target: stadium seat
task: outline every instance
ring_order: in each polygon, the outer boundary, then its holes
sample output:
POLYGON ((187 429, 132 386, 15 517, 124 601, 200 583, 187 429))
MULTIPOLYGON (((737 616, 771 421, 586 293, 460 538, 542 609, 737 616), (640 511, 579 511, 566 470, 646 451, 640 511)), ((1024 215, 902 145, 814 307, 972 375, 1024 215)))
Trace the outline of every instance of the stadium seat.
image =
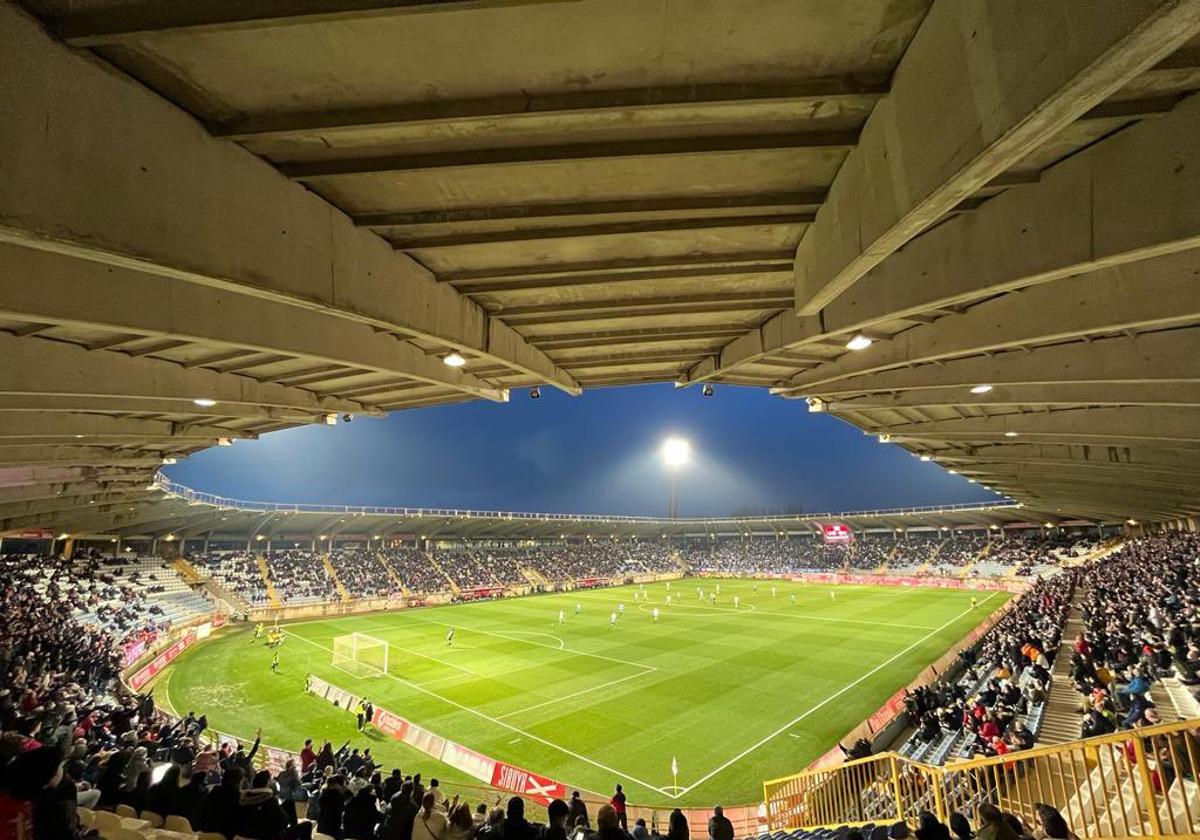
POLYGON ((184 817, 175 815, 167 815, 161 828, 165 830, 189 834, 193 833, 193 830, 188 819, 184 817))
MULTIPOLYGON (((197 835, 196 840, 228 840, 224 835, 217 832, 202 832, 197 835)), ((319 835, 314 833, 311 840, 315 840, 319 835)))
POLYGON ((137 811, 130 806, 123 804, 119 804, 114 809, 117 816, 124 818, 137 818, 137 811))
POLYGON ((81 826, 85 829, 91 829, 95 827, 96 821, 95 812, 91 809, 83 807, 77 807, 77 813, 81 826))
POLYGON ((151 828, 158 828, 164 826, 164 817, 157 813, 147 810, 143 810, 140 815, 141 819, 145 820, 149 823, 151 828))

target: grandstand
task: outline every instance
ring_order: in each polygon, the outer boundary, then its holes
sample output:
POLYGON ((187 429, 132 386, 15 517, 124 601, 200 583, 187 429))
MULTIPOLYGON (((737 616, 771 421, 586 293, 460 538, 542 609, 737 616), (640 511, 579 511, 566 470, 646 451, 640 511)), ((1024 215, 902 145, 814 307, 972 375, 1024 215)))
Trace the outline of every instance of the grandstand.
POLYGON ((940 836, 1109 838, 1200 837, 1200 542, 1200 1, 1071 2, 675 0, 16 0, 0 4, 0 599, 0 829, 39 840, 199 840, 392 837, 411 840, 627 840, 609 801, 618 782, 647 829, 684 839, 842 840, 940 836), (727 386, 751 386, 853 425, 872 441, 994 491, 995 503, 719 517, 640 516, 249 501, 181 485, 159 471, 197 452, 286 430, 453 403, 670 382, 698 401, 727 386), (591 821, 572 832, 556 804, 578 786, 591 821), (432 775, 440 784, 418 833, 412 816, 432 775), (366 638, 377 662, 361 663, 344 639, 366 638), (485 804, 484 827, 448 801, 485 804))

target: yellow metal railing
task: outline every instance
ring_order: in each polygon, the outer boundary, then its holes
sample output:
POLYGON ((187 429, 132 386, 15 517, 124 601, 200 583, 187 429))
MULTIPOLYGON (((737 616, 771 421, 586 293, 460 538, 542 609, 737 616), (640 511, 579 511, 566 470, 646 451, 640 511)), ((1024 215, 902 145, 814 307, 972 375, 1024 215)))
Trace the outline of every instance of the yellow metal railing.
POLYGON ((1038 827, 1037 806, 1044 803, 1058 809, 1078 838, 1197 838, 1200 834, 1200 719, 1136 729, 1066 744, 1041 747, 997 757, 975 759, 943 766, 929 766, 890 752, 764 783, 768 827, 772 830, 904 820, 915 823, 921 811, 928 810, 944 822, 956 811, 974 822, 978 806, 987 802, 1016 815, 1030 827, 1038 827))

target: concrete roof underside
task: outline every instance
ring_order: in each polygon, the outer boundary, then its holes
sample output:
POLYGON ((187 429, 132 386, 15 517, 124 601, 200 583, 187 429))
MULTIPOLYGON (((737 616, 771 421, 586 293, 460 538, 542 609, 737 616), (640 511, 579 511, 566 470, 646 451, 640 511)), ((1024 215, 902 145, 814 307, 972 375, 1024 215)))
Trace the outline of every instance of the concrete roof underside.
POLYGON ((290 426, 472 399, 506 401, 512 388, 580 389, 646 382, 758 386, 836 416, 1056 518, 1178 520, 1200 511, 1200 22, 1200 0, 1082 0, 1021 4, 911 0, 442 0, 25 0, 0 6, 0 531, 29 525, 71 531, 96 527, 100 512, 151 504, 150 479, 163 460, 290 426), (453 350, 468 360, 456 371, 441 362, 453 350), (856 334, 874 341, 859 353, 845 348, 856 334))

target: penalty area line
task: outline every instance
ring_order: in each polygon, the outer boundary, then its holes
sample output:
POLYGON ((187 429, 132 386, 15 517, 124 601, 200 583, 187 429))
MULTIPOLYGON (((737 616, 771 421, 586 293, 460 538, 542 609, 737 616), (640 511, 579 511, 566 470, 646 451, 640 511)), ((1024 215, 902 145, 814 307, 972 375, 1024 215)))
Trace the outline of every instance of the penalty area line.
MULTIPOLYGON (((885 661, 846 685, 817 704, 761 739, 757 742, 689 785, 683 788, 672 797, 677 798, 712 778, 831 702, 926 641, 947 627, 974 611, 977 607, 968 608, 895 654, 885 661)), ((997 592, 993 592, 976 606, 981 606, 994 597, 997 592)))
MULTIPOLYGON (((414 683, 386 672, 384 676, 424 694, 441 701, 460 710, 556 750, 577 760, 666 796, 671 796, 665 790, 649 783, 608 766, 496 718, 471 707, 467 706, 414 683)), ((332 654, 333 649, 285 629, 284 632, 317 648, 332 654)))

